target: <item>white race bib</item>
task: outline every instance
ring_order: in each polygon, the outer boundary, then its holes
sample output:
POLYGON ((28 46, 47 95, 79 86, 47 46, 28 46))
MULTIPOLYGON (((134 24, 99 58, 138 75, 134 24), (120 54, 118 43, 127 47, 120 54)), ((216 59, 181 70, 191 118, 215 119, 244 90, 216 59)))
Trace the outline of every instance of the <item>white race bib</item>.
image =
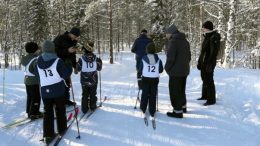
POLYGON ((81 57, 82 63, 81 73, 82 72, 93 72, 97 70, 97 64, 96 59, 92 62, 87 62, 82 58, 84 57, 81 57))
POLYGON ((57 69, 57 64, 59 60, 59 58, 57 58, 53 64, 48 68, 44 69, 39 68, 38 64, 37 67, 39 73, 40 81, 40 83, 41 87, 51 85, 58 83, 63 80, 60 76, 59 73, 58 74, 56 67, 57 69))
POLYGON ((143 65, 142 76, 144 77, 155 78, 159 77, 159 65, 160 59, 156 62, 157 63, 153 65, 149 64, 143 60, 142 59, 143 65))

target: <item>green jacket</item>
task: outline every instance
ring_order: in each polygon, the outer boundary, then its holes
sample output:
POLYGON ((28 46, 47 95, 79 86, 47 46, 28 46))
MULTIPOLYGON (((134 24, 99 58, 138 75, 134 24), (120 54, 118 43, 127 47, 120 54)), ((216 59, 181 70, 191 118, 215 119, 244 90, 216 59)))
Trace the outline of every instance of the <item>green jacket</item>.
MULTIPOLYGON (((30 53, 28 54, 27 55, 22 57, 21 62, 21 63, 25 68, 28 65, 33 58, 37 57, 38 56, 33 53, 30 53)), ((38 78, 34 76, 31 76, 25 75, 24 80, 24 84, 27 85, 35 85, 39 84, 38 82, 38 78)), ((35 62, 37 60, 32 61, 29 67, 29 72, 34 73, 35 67, 35 62)))

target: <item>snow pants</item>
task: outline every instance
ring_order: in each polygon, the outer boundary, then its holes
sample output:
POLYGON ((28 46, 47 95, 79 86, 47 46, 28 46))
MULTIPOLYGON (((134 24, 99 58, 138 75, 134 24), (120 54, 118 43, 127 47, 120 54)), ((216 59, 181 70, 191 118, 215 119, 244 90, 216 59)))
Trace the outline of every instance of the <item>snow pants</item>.
POLYGON ((40 113, 39 110, 41 101, 40 92, 39 85, 26 85, 27 100, 26 107, 26 112, 28 115, 29 118, 32 115, 36 115, 40 113))
POLYGON ((91 110, 95 110, 97 106, 96 107, 97 98, 96 93, 97 95, 97 85, 90 86, 82 85, 82 93, 81 108, 82 112, 85 113, 89 110, 90 107, 91 110))
POLYGON ((47 99, 43 98, 44 108, 43 128, 43 137, 53 137, 55 133, 54 130, 54 112, 56 112, 56 117, 58 133, 61 134, 66 130, 67 126, 66 110, 65 103, 65 97, 63 96, 64 97, 49 98, 47 99))
POLYGON ((149 112, 152 117, 154 116, 156 109, 156 100, 157 92, 158 88, 159 78, 151 79, 152 78, 147 78, 143 77, 142 80, 142 92, 141 99, 140 108, 143 112, 144 114, 146 111, 148 103, 149 105, 149 112))

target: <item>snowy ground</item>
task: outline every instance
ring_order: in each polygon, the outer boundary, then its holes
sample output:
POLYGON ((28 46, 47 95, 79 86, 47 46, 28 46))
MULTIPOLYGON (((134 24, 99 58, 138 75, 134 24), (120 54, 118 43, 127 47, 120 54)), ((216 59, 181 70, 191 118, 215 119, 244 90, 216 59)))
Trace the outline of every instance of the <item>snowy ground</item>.
MULTIPOLYGON (((217 104, 207 107, 201 105, 205 102, 195 100, 201 96, 201 81, 199 72, 195 69, 192 69, 187 81, 187 87, 188 113, 184 115, 184 119, 177 119, 166 117, 166 112, 172 110, 169 99, 168 87, 168 77, 165 72, 161 76, 159 86, 159 111, 156 115, 156 119, 157 129, 153 131, 150 120, 148 128, 145 126, 139 110, 134 110, 134 106, 137 93, 137 89, 135 71, 135 63, 133 54, 125 52, 116 55, 116 60, 114 65, 109 64, 107 55, 103 55, 104 66, 102 72, 102 97, 107 96, 108 100, 104 103, 102 108, 98 109, 94 115, 87 120, 82 120, 79 124, 80 128, 81 140, 75 139, 77 132, 76 123, 71 127, 59 145, 71 145, 81 146, 85 145, 94 146, 114 146, 131 145, 148 146, 152 145, 161 146, 200 146, 204 145, 211 146, 260 146, 260 140, 259 136, 260 130, 260 70, 238 69, 230 70, 216 69, 215 74, 215 80, 217 92, 217 104)), ((5 91, 5 99, 2 103, 3 73, 1 69, 0 78, 1 101, 0 106, 0 128, 16 118, 25 116, 25 108, 26 98, 25 87, 23 83, 23 75, 22 71, 10 71, 6 70, 5 91)), ((33 146, 44 145, 38 141, 42 138, 42 119, 28 125, 8 130, 0 129, 0 146, 16 146, 20 145, 33 146)), ((81 97, 81 87, 79 81, 79 75, 73 75, 73 83, 76 100, 80 105, 81 97)), ((160 54, 162 59, 165 63, 165 54, 160 54)))

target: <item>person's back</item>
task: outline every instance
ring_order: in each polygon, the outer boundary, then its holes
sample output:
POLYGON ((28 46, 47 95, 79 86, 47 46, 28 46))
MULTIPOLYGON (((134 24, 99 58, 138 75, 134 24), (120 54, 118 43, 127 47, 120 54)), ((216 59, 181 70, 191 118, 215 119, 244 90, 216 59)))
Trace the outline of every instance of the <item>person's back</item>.
POLYGON ((28 53, 27 55, 22 57, 21 62, 21 63, 24 67, 24 72, 25 76, 24 78, 24 82, 26 89, 27 96, 26 113, 28 114, 28 118, 35 119, 43 117, 43 113, 41 113, 39 109, 40 109, 41 100, 39 88, 38 79, 33 73, 35 68, 35 62, 36 62, 39 50, 40 50, 37 44, 33 42, 27 42, 25 46, 26 52, 28 53))
POLYGON ((154 43, 149 43, 146 47, 146 49, 147 55, 143 56, 143 57, 138 66, 138 73, 142 75, 142 91, 140 107, 143 113, 144 116, 147 108, 147 104, 149 103, 149 112, 152 118, 153 116, 153 119, 155 114, 156 108, 156 100, 158 89, 159 78, 159 74, 163 72, 163 66, 162 62, 156 53, 154 43))
POLYGON ((165 31, 166 37, 169 40, 167 46, 167 56, 166 60, 165 69, 167 73, 169 76, 169 89, 171 104, 173 108, 173 112, 167 112, 168 117, 183 118, 183 113, 187 113, 186 100, 186 80, 188 75, 190 71, 190 67, 189 65, 191 58, 190 46, 188 41, 186 39, 184 34, 180 32, 174 24, 173 24, 165 31))
POLYGON ((184 34, 180 32, 178 32, 173 34, 168 43, 169 43, 167 50, 167 60, 165 65, 165 69, 167 73, 171 76, 177 76, 179 77, 188 75, 190 71, 190 67, 189 63, 191 59, 191 55, 189 42, 186 39, 184 34), (178 55, 174 55, 172 54, 176 54, 177 51, 178 53, 178 55))
POLYGON ((84 46, 82 48, 84 52, 84 54, 79 60, 77 64, 77 71, 80 71, 80 81, 82 88, 82 94, 81 109, 83 113, 86 113, 89 109, 94 110, 95 110, 97 106, 96 107, 97 98, 96 96, 97 92, 98 76, 97 71, 101 71, 102 67, 102 60, 96 56, 93 52, 94 51, 93 46, 94 48, 94 43, 90 41, 86 41, 84 44, 84 46))
POLYGON ((44 104, 44 108, 45 114, 44 112, 43 127, 43 133, 44 141, 48 144, 55 138, 54 121, 54 108, 56 113, 57 121, 57 125, 58 133, 61 134, 66 130, 67 126, 66 118, 65 99, 65 91, 66 87, 65 83, 65 79, 69 78, 69 73, 62 60, 58 58, 54 50, 55 49, 54 42, 46 40, 43 45, 43 52, 41 56, 37 60, 36 68, 35 73, 39 77, 39 81, 41 96, 44 104))
POLYGON ((136 60, 141 60, 144 55, 146 55, 146 53, 145 49, 146 45, 152 42, 153 41, 149 38, 148 38, 146 34, 140 34, 140 35, 135 41, 131 51, 136 54, 136 60))
MULTIPOLYGON (((146 47, 149 43, 154 42, 149 38, 147 36, 147 30, 143 29, 141 32, 140 36, 136 39, 132 47, 131 52, 134 53, 135 53, 136 65, 136 70, 138 70, 138 66, 143 56, 146 55, 146 47)), ((140 90, 142 89, 141 74, 137 72, 137 77, 139 91, 140 90)))

